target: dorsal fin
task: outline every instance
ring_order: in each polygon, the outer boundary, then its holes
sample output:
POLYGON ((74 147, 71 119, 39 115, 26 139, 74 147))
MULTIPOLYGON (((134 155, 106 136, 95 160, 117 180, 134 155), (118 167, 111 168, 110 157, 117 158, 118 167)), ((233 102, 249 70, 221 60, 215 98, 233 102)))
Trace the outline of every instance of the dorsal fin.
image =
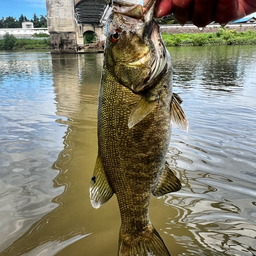
POLYGON ((188 132, 189 126, 189 124, 185 114, 180 104, 182 103, 182 100, 178 94, 174 93, 173 94, 171 102, 171 120, 174 125, 175 126, 180 129, 186 132, 188 132))

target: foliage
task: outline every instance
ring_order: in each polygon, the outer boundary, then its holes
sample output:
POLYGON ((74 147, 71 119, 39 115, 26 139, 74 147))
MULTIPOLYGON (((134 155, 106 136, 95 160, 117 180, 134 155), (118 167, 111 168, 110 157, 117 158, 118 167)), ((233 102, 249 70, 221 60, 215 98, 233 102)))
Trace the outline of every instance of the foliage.
POLYGON ((43 38, 48 37, 46 38, 50 37, 50 35, 45 33, 36 33, 31 36, 33 37, 39 38, 43 38))
POLYGON ((50 41, 48 38, 42 39, 18 39, 12 35, 9 35, 8 33, 4 36, 4 40, 0 40, 0 50, 9 50, 28 49, 49 49, 50 47, 50 41))
POLYGON ((19 22, 20 21, 16 20, 16 18, 10 16, 8 17, 4 20, 4 27, 9 28, 17 28, 21 27, 19 22))
POLYGON ((31 21, 34 23, 34 27, 36 28, 40 27, 40 21, 36 14, 34 12, 34 15, 31 21))
POLYGON ((22 22, 27 21, 29 20, 27 19, 25 15, 24 17, 22 13, 19 19, 20 27, 22 27, 22 22))
POLYGON ((3 38, 4 39, 0 41, 2 41, 0 45, 0 49, 8 50, 12 50, 13 49, 15 44, 17 40, 17 38, 15 36, 11 35, 8 33, 6 33, 3 38))
POLYGON ((4 25, 3 20, 0 20, 0 28, 4 28, 4 25))
POLYGON ((84 33, 84 42, 85 44, 90 43, 92 43, 96 41, 96 37, 94 32, 92 31, 88 31, 84 33))
POLYGON ((48 39, 42 39, 44 40, 36 39, 18 39, 15 44, 14 47, 15 50, 20 49, 49 49, 50 44, 50 40, 48 39))
MULTIPOLYGON (((1 21, 0 19, 0 28, 21 28, 22 26, 22 22, 27 21, 29 21, 25 15, 24 17, 22 13, 18 20, 15 18, 11 16, 4 18, 3 17, 1 21)), ((43 28, 47 27, 47 20, 46 16, 42 15, 41 14, 39 19, 35 13, 33 17, 30 21, 31 21, 34 23, 34 27, 37 28, 43 28)))
POLYGON ((42 15, 41 14, 39 19, 35 13, 34 14, 34 15, 32 19, 30 20, 34 23, 34 27, 37 28, 42 28, 47 27, 47 20, 46 16, 42 15))
POLYGON ((244 32, 238 32, 235 30, 227 30, 221 27, 216 33, 212 33, 180 34, 172 34, 162 33, 162 37, 164 42, 166 46, 194 46, 215 45, 237 45, 256 44, 256 30, 251 30, 244 32))
POLYGON ((47 26, 47 20, 46 16, 40 15, 40 27, 42 28, 46 28, 47 26))

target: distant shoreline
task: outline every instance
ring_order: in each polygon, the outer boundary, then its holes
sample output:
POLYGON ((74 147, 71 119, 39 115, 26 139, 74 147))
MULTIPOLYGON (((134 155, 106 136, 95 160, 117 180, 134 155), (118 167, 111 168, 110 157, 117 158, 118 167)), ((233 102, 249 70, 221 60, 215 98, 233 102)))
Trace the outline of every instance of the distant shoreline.
MULTIPOLYGON (((218 24, 212 24, 208 25, 204 28, 200 28, 200 29, 196 26, 192 24, 187 24, 183 26, 182 26, 178 24, 165 24, 161 25, 160 23, 160 28, 162 33, 175 34, 179 34, 198 33, 216 33, 219 29, 223 27, 217 23, 218 24)), ((236 29, 237 32, 245 32, 249 30, 255 30, 256 32, 256 23, 254 24, 228 24, 224 27, 226 31, 227 30, 232 30, 236 29)))
MULTIPOLYGON (((215 24, 209 25, 200 31, 196 26, 191 24, 183 26, 177 25, 160 25, 163 40, 166 46, 166 47, 179 46, 194 46, 217 45, 256 45, 256 24, 227 25, 224 29, 219 25, 215 24)), ((13 42, 8 42, 6 43, 4 38, 0 38, 0 50, 15 50, 38 49, 50 49, 50 38, 27 39, 17 38, 12 35, 11 34, 13 42)))
POLYGON ((207 27, 201 32, 198 32, 200 30, 196 27, 197 33, 192 32, 195 26, 188 28, 182 28, 186 31, 190 31, 190 33, 174 33, 170 32, 175 28, 167 28, 161 29, 162 33, 162 37, 164 42, 167 47, 176 46, 195 46, 218 45, 256 45, 256 26, 248 26, 235 26, 235 30, 233 26, 226 26, 225 28, 219 27, 221 26, 211 28, 207 27), (211 30, 211 32, 207 31, 211 30))

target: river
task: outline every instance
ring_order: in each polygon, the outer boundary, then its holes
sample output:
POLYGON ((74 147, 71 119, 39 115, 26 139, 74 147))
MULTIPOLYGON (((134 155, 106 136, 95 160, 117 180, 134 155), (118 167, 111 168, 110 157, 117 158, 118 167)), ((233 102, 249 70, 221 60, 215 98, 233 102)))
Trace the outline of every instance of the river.
MULTIPOLYGON (((103 54, 69 55, 52 55, 47 52, 33 51, 24 52, 0 52, 0 231, 0 256, 54 256, 88 256, 117 255, 118 240, 120 221, 119 209, 115 197, 99 209, 92 208, 89 198, 89 185, 97 153, 97 101, 103 58, 103 54)), ((180 191, 157 199, 152 196, 150 206, 150 218, 173 256, 256 255, 256 92, 256 46, 212 46, 210 47, 191 47, 169 48, 172 59, 174 74, 173 80, 174 92, 178 93, 184 101, 182 105, 190 124, 189 132, 185 133, 174 127, 167 160, 177 176, 181 179, 183 187, 180 191)))

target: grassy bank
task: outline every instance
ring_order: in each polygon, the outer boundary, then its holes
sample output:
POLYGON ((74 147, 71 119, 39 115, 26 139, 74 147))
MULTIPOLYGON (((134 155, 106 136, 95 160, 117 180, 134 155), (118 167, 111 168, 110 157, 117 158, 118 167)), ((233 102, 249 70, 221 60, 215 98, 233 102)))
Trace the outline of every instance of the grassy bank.
POLYGON ((226 30, 221 28, 215 33, 201 33, 191 34, 172 34, 162 33, 163 40, 166 46, 194 46, 215 45, 251 45, 256 44, 256 30, 249 30, 245 32, 238 32, 235 30, 226 30))
MULTIPOLYGON (((250 30, 243 32, 238 32, 235 30, 226 30, 221 28, 215 33, 202 33, 176 34, 172 34, 162 33, 162 37, 164 42, 167 47, 172 46, 193 46, 216 45, 256 45, 256 30, 250 30)), ((7 33, 4 35, 3 39, 0 39, 0 50, 40 49, 50 49, 50 42, 49 35, 45 34, 40 35, 40 34, 35 35, 35 37, 39 37, 41 39, 19 39, 14 36, 7 33)))
POLYGON ((39 39, 19 39, 14 36, 7 33, 7 34, 4 35, 3 39, 0 40, 0 50, 13 50, 32 49, 50 49, 50 42, 49 38, 39 39))

